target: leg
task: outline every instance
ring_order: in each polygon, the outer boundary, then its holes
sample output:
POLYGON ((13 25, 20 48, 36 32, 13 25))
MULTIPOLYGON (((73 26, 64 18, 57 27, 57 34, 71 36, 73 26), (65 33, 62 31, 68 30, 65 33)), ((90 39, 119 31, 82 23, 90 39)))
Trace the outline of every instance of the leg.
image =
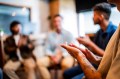
POLYGON ((42 79, 51 79, 51 77, 50 72, 49 72, 47 67, 51 66, 50 65, 50 58, 46 56, 46 57, 41 58, 37 60, 37 64, 40 71, 40 73, 42 77, 42 79))
POLYGON ((71 68, 73 65, 74 61, 73 57, 69 56, 64 58, 63 57, 61 64, 62 70, 63 72, 67 69, 71 68))
POLYGON ((15 72, 19 67, 21 64, 19 61, 14 62, 11 60, 9 60, 5 65, 3 70, 4 70, 5 73, 12 79, 19 79, 19 78, 15 72))
POLYGON ((3 74, 1 68, 0 71, 0 79, 3 79, 3 74))
POLYGON ((83 79, 84 73, 80 74, 72 78, 73 79, 83 79))
POLYGON ((64 79, 70 79, 77 75, 78 75, 82 73, 83 73, 83 72, 79 65, 76 66, 66 70, 65 71, 63 74, 64 79))
POLYGON ((35 62, 33 59, 34 58, 27 58, 29 59, 25 59, 23 63, 25 67, 25 69, 28 74, 28 79, 36 79, 35 70, 36 63, 35 62))

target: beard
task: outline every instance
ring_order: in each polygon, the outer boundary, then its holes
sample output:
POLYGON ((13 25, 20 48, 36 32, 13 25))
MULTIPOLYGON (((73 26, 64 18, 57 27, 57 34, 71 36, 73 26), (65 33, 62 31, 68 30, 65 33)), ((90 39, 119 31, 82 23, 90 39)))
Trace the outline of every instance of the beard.
POLYGON ((12 34, 15 35, 19 34, 19 31, 12 31, 12 34))
POLYGON ((94 20, 94 25, 99 24, 100 24, 100 20, 94 20))

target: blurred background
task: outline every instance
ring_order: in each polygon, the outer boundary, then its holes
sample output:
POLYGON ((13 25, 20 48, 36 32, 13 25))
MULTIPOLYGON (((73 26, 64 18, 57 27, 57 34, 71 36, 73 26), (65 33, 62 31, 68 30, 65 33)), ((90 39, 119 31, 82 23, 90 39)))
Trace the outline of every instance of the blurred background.
MULTIPOLYGON (((20 21, 22 24, 22 33, 30 36, 30 38, 34 43, 35 47, 34 51, 34 55, 38 58, 42 57, 46 54, 44 54, 46 36, 49 31, 53 30, 53 28, 51 24, 51 22, 48 18, 50 15, 51 17, 57 14, 60 14, 63 18, 62 27, 70 32, 71 32, 74 37, 75 38, 81 36, 85 36, 83 35, 87 34, 91 37, 94 37, 94 33, 96 33, 98 29, 100 29, 101 28, 97 25, 94 25, 93 20, 93 13, 92 9, 95 4, 103 2, 107 2, 107 0, 0 0, 0 29, 3 33, 4 31, 3 39, 4 41, 6 37, 11 34, 9 28, 11 22, 15 20, 20 21)), ((118 26, 119 25, 120 17, 119 19, 120 15, 116 8, 116 6, 112 5, 112 13, 110 19, 114 24, 118 26)), ((4 59, 0 59, 2 60, 4 59)), ((0 57, 1 58, 3 57, 0 57)))

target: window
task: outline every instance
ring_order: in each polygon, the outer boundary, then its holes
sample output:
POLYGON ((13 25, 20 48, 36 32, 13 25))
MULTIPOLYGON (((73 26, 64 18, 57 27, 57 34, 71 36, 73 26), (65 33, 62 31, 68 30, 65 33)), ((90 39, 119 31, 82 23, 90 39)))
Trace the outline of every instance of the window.
MULTIPOLYGON (((83 12, 79 13, 79 36, 84 36, 85 32, 86 34, 91 33, 96 33, 98 29, 99 30, 100 29, 99 25, 94 25, 93 20, 93 11, 86 11, 88 12, 83 12)), ((113 21, 111 22, 117 26, 119 25, 120 19, 120 15, 116 7, 115 7, 113 8, 112 9, 112 13, 110 19, 110 21, 113 21)))
MULTIPOLYGON (((25 27, 24 26, 28 24, 30 25, 30 8, 22 7, 14 6, 10 5, 6 5, 2 4, 0 6, 0 29, 4 31, 5 34, 10 34, 10 32, 9 27, 11 22, 15 20, 20 21, 23 25, 23 31, 22 29, 23 33, 25 32, 24 29, 25 27)), ((29 29, 28 27, 27 29, 29 29)))

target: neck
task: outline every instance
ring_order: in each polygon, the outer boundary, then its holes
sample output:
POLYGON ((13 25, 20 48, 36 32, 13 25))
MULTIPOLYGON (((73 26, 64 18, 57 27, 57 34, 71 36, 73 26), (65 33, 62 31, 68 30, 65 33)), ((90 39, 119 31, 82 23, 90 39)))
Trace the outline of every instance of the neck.
POLYGON ((104 21, 99 24, 102 30, 105 31, 106 31, 107 27, 108 27, 109 21, 105 21, 107 20, 104 21))

